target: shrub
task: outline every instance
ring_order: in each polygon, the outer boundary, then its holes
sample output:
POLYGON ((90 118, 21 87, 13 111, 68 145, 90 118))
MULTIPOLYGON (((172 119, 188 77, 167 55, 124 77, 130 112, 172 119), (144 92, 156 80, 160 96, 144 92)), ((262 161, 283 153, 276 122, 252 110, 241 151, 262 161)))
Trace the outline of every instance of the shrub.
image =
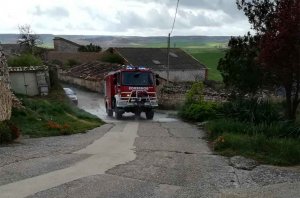
POLYGON ((20 136, 20 129, 18 128, 13 124, 7 121, 2 121, 4 122, 0 122, 0 144, 4 143, 8 143, 11 142, 16 139, 20 136))
POLYGON ((203 100, 203 102, 195 104, 185 104, 181 109, 179 112, 179 116, 185 119, 193 121, 202 121, 214 119, 217 117, 217 110, 218 106, 217 103, 211 102, 204 102, 203 100))
POLYGON ((17 57, 13 57, 9 58, 7 62, 8 62, 8 66, 16 67, 25 66, 38 66, 43 65, 43 64, 42 60, 38 57, 35 56, 31 54, 22 54, 22 55, 17 57))
POLYGON ((91 42, 89 45, 84 46, 80 46, 78 49, 79 52, 99 52, 103 49, 101 47, 97 45, 93 45, 91 42))
POLYGON ((202 102, 204 98, 203 93, 204 86, 202 82, 197 82, 193 84, 190 90, 188 90, 186 96, 186 101, 184 101, 188 104, 200 103, 202 102))
POLYGON ((220 107, 219 112, 221 114, 225 117, 229 117, 238 120, 242 122, 251 122, 257 124, 262 123, 266 123, 270 124, 270 123, 279 121, 283 120, 283 116, 280 113, 280 111, 278 105, 276 105, 268 101, 259 101, 255 99, 246 99, 242 100, 238 100, 225 103, 220 107))

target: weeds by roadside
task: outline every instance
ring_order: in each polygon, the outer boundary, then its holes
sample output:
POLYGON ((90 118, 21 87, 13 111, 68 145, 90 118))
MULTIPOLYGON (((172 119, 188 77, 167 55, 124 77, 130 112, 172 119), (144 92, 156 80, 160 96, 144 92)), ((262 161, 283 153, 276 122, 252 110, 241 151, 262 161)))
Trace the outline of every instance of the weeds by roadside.
POLYGON ((65 96, 63 91, 58 87, 50 93, 50 95, 46 97, 36 97, 18 96, 22 101, 25 108, 23 109, 13 109, 11 118, 10 122, 14 123, 21 131, 21 135, 27 135, 31 137, 55 136, 58 135, 66 135, 85 132, 90 129, 97 127, 103 124, 101 120, 95 116, 88 113, 80 109, 67 100, 65 96))
POLYGON ((212 143, 214 150, 218 153, 228 156, 240 155, 255 159, 262 163, 278 165, 293 165, 300 164, 300 124, 284 120, 282 104, 273 103, 269 101, 262 101, 246 99, 232 101, 220 104, 212 102, 204 101, 202 95, 203 86, 198 84, 193 86, 187 95, 185 104, 178 114, 184 119, 199 122, 208 121, 205 126, 209 139, 212 143))

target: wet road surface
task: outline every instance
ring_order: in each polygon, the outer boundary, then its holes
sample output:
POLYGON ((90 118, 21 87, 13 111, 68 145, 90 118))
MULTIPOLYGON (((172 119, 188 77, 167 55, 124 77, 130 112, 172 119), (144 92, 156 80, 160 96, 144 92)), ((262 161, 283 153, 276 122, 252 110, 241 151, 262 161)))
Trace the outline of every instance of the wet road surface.
POLYGON ((205 139, 205 133, 194 125, 183 122, 175 118, 173 112, 156 112, 153 120, 146 120, 143 114, 140 119, 129 113, 124 115, 124 119, 118 120, 106 116, 103 97, 99 94, 76 89, 79 102, 79 107, 103 119, 107 124, 91 131, 86 134, 53 138, 43 138, 35 140, 35 144, 31 144, 33 140, 28 140, 21 146, 17 145, 12 147, 0 148, 0 157, 7 160, 0 168, 0 197, 78 197, 147 197, 151 198, 162 197, 276 197, 297 197, 300 188, 300 172, 298 168, 279 168, 271 166, 258 166, 251 170, 245 170, 237 169, 231 166, 228 158, 212 154, 205 139), (21 157, 9 158, 10 155, 17 156, 17 152, 21 152, 26 151, 21 157), (41 145, 36 150, 34 149, 36 145, 41 145), (39 154, 43 150, 43 155, 39 154), (49 168, 48 164, 53 164, 49 168))

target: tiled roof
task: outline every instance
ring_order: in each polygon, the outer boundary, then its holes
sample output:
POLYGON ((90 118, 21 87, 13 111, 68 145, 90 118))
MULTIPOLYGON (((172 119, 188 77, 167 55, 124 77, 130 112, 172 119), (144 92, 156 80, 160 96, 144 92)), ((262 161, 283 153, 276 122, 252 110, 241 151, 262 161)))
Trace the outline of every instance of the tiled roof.
POLYGON ((100 80, 104 79, 105 75, 111 71, 117 70, 121 68, 122 68, 122 66, 117 64, 103 63, 104 62, 94 61, 96 62, 85 63, 74 67, 67 71, 66 74, 67 75, 79 78, 81 78, 89 80, 100 80))
MULTIPOLYGON (((136 66, 145 66, 151 68, 155 70, 165 70, 167 67, 167 48, 114 48, 114 51, 123 57, 128 63, 136 66)), ((169 63, 170 69, 180 70, 187 69, 202 69, 207 68, 190 55, 178 48, 170 48, 169 58, 170 62, 169 63)))

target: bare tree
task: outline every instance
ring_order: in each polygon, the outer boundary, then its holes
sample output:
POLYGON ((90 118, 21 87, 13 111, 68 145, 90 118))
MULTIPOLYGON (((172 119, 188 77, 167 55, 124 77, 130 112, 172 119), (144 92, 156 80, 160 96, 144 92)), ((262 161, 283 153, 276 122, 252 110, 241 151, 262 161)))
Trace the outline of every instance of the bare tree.
POLYGON ((40 39, 39 35, 35 34, 31 28, 31 26, 29 25, 22 25, 18 27, 19 29, 19 37, 18 42, 20 45, 25 47, 30 53, 34 54, 37 46, 43 43, 42 42, 40 39))

